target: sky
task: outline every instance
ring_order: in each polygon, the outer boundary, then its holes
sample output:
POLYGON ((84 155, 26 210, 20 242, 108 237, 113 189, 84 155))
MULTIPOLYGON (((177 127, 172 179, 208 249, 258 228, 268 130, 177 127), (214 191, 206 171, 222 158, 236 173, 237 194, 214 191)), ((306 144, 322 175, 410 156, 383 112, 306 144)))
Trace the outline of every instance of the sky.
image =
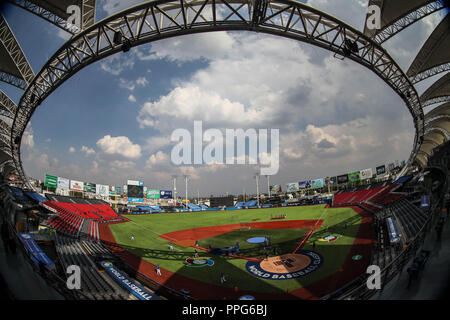
MULTIPOLYGON (((177 37, 135 47, 125 53, 121 52, 90 65, 77 73, 51 94, 36 110, 23 137, 21 151, 25 174, 42 181, 46 173, 84 182, 122 186, 128 180, 141 180, 151 189, 173 189, 172 175, 178 175, 177 188, 179 193, 185 193, 183 175, 189 175, 189 193, 201 196, 248 193, 256 193, 254 176, 259 168, 251 164, 235 165, 217 164, 175 166, 170 159, 175 143, 169 140, 175 129, 186 129, 193 133, 194 121, 202 121, 203 129, 274 129, 279 129, 279 172, 270 177, 270 184, 281 184, 284 191, 287 183, 338 175, 408 159, 413 146, 414 128, 412 119, 401 99, 376 75, 351 60, 341 61, 325 50, 290 39, 250 32, 216 32, 177 37)), ((52 54, 69 39, 68 33, 21 9, 6 3, 2 8, 2 13, 13 30, 35 73, 39 71, 52 54)), ((411 26, 383 45, 405 71, 427 38, 443 17, 443 13, 436 13, 411 26)), ((368 0, 307 0, 307 4, 331 14, 362 31, 368 0)), ((96 6, 96 21, 143 1, 99 0, 96 6)), ((22 91, 2 83, 0 88, 17 103, 22 91)), ((432 77, 418 86, 419 95, 436 79, 432 77)), ((259 183, 261 192, 267 192, 267 179, 262 177, 259 183)))

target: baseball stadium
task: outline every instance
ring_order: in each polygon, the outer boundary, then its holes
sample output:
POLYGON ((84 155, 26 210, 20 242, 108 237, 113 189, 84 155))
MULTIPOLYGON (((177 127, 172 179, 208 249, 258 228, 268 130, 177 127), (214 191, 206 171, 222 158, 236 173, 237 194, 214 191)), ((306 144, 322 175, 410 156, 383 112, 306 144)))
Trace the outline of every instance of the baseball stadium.
POLYGON ((450 234, 448 226, 450 157, 450 20, 448 0, 410 0, 405 3, 393 0, 340 1, 252 0, 26 0, 6 0, 0 6, 0 216, 1 224, 0 296, 7 300, 389 300, 438 299, 447 293, 450 234))

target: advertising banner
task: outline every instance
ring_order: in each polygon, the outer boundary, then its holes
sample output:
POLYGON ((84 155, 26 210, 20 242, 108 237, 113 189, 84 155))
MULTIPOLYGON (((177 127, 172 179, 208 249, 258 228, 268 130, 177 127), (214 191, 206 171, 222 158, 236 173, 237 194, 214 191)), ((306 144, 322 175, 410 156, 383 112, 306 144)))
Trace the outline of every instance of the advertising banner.
POLYGON ((430 206, 430 196, 428 195, 424 195, 421 197, 421 201, 420 208, 429 208, 430 206))
POLYGON ((348 182, 349 180, 349 176, 350 175, 347 174, 343 175, 337 176, 337 183, 339 184, 343 184, 348 182))
POLYGON ((96 192, 96 184, 89 183, 85 183, 84 186, 84 192, 91 193, 95 194, 96 192))
POLYGON ((115 195, 115 187, 113 186, 109 186, 109 195, 115 195))
POLYGON ((324 179, 322 178, 319 179, 311 180, 311 188, 314 189, 322 188, 324 185, 324 179))
POLYGON ((144 203, 144 199, 143 198, 139 198, 129 197, 127 199, 129 203, 144 203))
POLYGON ((24 245, 24 246, 30 257, 37 267, 39 267, 39 261, 43 264, 49 269, 52 270, 56 270, 55 265, 53 261, 48 258, 48 257, 41 249, 34 240, 32 236, 28 233, 19 233, 19 238, 24 245))
POLYGON ((388 169, 390 172, 394 170, 395 166, 395 164, 394 163, 390 163, 389 165, 388 163, 388 169))
POLYGON ((58 189, 65 190, 69 190, 69 186, 70 180, 65 178, 59 177, 58 178, 58 183, 57 181, 58 189))
POLYGON ((84 183, 79 181, 73 180, 71 180, 70 183, 70 190, 75 191, 83 192, 84 190, 84 183))
POLYGON ((386 173, 386 167, 387 166, 384 165, 376 167, 376 173, 377 175, 381 175, 386 173))
POLYGON ((97 184, 96 187, 96 194, 100 196, 104 196, 105 197, 109 195, 109 187, 110 186, 106 185, 97 184))
POLYGON ((57 185, 58 177, 47 174, 46 173, 45 180, 45 186, 53 188, 57 188, 57 185))
POLYGON ((372 170, 370 167, 369 169, 365 169, 360 172, 361 173, 360 178, 361 176, 361 180, 364 180, 372 178, 373 174, 372 170))
POLYGON ((297 182, 293 183, 289 183, 288 182, 286 191, 289 192, 295 192, 299 190, 299 183, 297 182))
POLYGON ((144 182, 143 181, 127 180, 127 185, 142 186, 142 187, 144 186, 144 182))
POLYGON ((309 189, 311 186, 311 181, 309 180, 305 180, 307 181, 300 181, 299 184, 299 189, 309 189))
POLYGON ((173 198, 172 191, 170 190, 160 190, 160 198, 163 199, 171 199, 173 198))
POLYGON ((270 186, 270 192, 273 196, 273 194, 278 194, 282 193, 282 190, 281 185, 272 185, 274 186, 270 186))
POLYGON ((124 273, 115 267, 111 262, 107 261, 101 261, 100 264, 113 279, 118 282, 121 286, 127 290, 135 296, 140 300, 162 300, 160 298, 149 291, 131 279, 124 273))
POLYGON ((147 192, 147 199, 160 199, 160 190, 152 189, 148 189, 147 192))
POLYGON ((355 182, 360 181, 361 177, 360 179, 360 171, 355 171, 357 172, 349 173, 348 176, 350 182, 355 182))

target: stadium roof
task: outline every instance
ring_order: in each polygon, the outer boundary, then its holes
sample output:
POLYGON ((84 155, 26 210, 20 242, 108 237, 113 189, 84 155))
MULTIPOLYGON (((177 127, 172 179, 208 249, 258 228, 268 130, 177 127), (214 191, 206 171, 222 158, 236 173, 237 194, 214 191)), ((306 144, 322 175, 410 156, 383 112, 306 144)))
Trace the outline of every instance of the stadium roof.
MULTIPOLYGON (((5 18, 0 14, 0 81, 4 82, 24 90, 32 80, 35 75, 26 57, 5 18)), ((71 5, 76 5, 80 7, 82 16, 81 23, 81 30, 94 24, 95 20, 95 0, 8 0, 8 2, 14 5, 26 10, 71 33, 75 33, 73 26, 67 23, 67 20, 71 14, 67 12, 67 8, 71 5)), ((0 118, 0 165, 7 174, 15 170, 12 162, 10 140, 11 125, 0 118)), ((12 119, 17 109, 17 105, 0 89, 0 115, 5 117, 5 120, 12 119)))
POLYGON ((381 10, 381 22, 380 29, 376 30, 367 28, 367 24, 365 27, 364 32, 367 36, 372 37, 378 36, 377 40, 381 42, 385 41, 400 31, 424 17, 446 7, 448 1, 444 0, 409 0, 405 1, 391 0, 370 0, 368 6, 377 5, 381 10))
POLYGON ((3 75, 0 80, 25 90, 26 85, 34 78, 34 74, 21 48, 8 24, 2 15, 0 15, 0 71, 3 75))
POLYGON ((435 29, 421 49, 407 72, 407 76, 411 78, 419 78, 415 82, 419 81, 439 73, 450 69, 450 14, 447 14, 445 18, 441 22, 435 29), (439 69, 436 68, 443 65, 447 65, 439 69), (428 74, 422 74, 426 72, 428 70, 428 74), (421 77, 417 77, 422 73, 421 77))
POLYGON ((432 85, 421 95, 420 99, 423 107, 439 102, 447 101, 450 97, 450 73, 447 73, 443 76, 432 85))
POLYGON ((36 15, 37 15, 51 23, 71 33, 76 33, 72 28, 74 27, 67 24, 67 20, 70 15, 67 11, 67 8, 71 5, 76 5, 81 9, 82 21, 81 31, 82 30, 94 24, 95 20, 95 6, 96 0, 29 0, 25 1, 21 0, 7 0, 8 2, 24 9, 36 15))
POLYGON ((426 123, 424 139, 422 144, 416 157, 416 161, 422 167, 426 165, 429 157, 433 156, 433 150, 449 140, 450 136, 450 101, 435 108, 429 112, 425 116, 425 123, 426 123))

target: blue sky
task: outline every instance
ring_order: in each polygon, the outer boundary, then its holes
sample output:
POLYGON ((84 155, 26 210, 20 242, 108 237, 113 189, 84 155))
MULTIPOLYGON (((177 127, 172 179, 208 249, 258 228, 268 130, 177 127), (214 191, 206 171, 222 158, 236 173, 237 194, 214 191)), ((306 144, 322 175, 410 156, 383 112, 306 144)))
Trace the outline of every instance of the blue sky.
MULTIPOLYGON (((171 174, 191 174, 190 190, 196 194, 198 189, 201 195, 250 192, 255 192, 254 166, 247 165, 174 166, 170 160, 170 135, 177 127, 192 130, 194 120, 202 120, 205 128, 276 128, 280 130, 280 172, 271 178, 271 184, 280 184, 285 188, 286 183, 346 173, 408 158, 413 142, 413 125, 408 112, 400 99, 377 77, 353 62, 334 59, 329 52, 305 44, 277 37, 245 32, 221 32, 173 38, 133 48, 128 53, 120 53, 84 68, 49 96, 36 111, 22 143, 22 158, 26 174, 42 180, 46 172, 76 180, 121 186, 129 179, 144 180, 146 186, 157 189, 172 188, 171 174)), ((36 74, 47 60, 67 39, 67 33, 33 15, 11 5, 5 5, 2 12, 15 34, 33 69, 36 74)), ((411 27, 386 43, 386 48, 403 68, 407 68, 427 37, 442 18, 442 14, 434 14, 411 27)), ((307 3, 330 13, 362 30, 368 1, 314 0, 307 3)), ((104 0, 97 3, 97 21, 126 7, 143 1, 104 0)), ((1 83, 0 88, 16 102, 20 99, 21 91, 1 83)), ((418 88, 422 91, 435 79, 431 79, 418 88)), ((185 192, 180 178, 178 184, 180 192, 185 192)), ((259 184, 263 191, 267 182, 263 179, 259 184)))

